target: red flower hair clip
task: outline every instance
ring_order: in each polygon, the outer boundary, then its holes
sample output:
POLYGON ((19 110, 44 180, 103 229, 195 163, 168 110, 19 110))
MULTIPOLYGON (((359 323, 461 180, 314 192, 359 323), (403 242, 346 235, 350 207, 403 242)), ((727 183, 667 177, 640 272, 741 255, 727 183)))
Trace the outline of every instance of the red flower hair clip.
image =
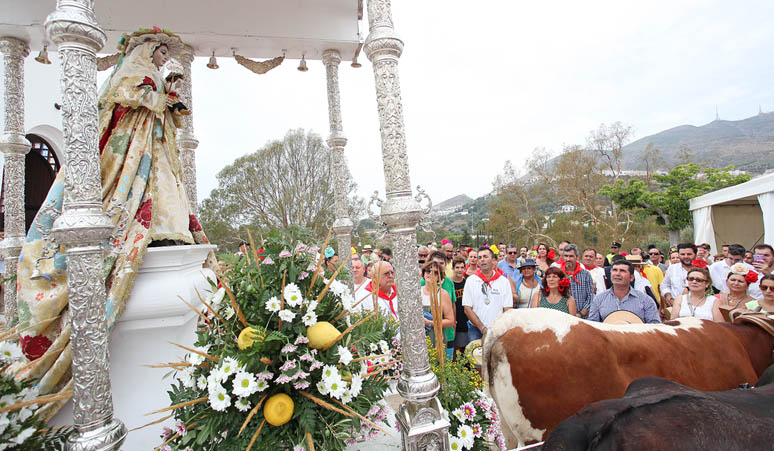
POLYGON ((554 260, 556 257, 556 252, 552 249, 550 249, 547 253, 547 258, 554 260))
POLYGON ((758 275, 756 271, 750 270, 744 277, 746 281, 748 284, 752 284, 758 281, 758 275))
POLYGON ((707 268, 708 264, 705 260, 699 259, 694 259, 691 264, 692 264, 693 267, 700 268, 707 268))
POLYGON ((564 278, 560 280, 558 286, 559 284, 560 291, 564 291, 569 287, 571 283, 569 279, 568 278, 564 278))

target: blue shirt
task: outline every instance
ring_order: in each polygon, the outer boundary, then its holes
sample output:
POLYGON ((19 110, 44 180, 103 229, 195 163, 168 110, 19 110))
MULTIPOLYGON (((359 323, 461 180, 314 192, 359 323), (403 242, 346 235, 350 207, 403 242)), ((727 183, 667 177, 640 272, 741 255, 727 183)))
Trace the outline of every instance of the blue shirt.
POLYGON ((512 266, 508 263, 507 258, 497 263, 497 268, 503 271, 504 275, 510 279, 515 281, 516 277, 521 274, 520 273, 516 266, 512 266))
POLYGON ((619 310, 625 310, 635 314, 642 319, 644 323, 661 323, 655 301, 644 293, 630 288, 628 293, 620 301, 614 293, 612 288, 596 295, 592 301, 587 319, 593 321, 601 322, 610 314, 619 310))

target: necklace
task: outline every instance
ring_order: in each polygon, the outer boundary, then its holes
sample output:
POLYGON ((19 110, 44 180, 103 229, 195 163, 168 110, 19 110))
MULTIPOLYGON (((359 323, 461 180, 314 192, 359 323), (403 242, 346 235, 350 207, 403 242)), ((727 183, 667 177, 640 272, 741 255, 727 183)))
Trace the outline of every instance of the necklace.
MULTIPOLYGON (((742 295, 736 303, 732 308, 733 309, 735 309, 739 306, 742 301, 746 299, 746 295, 742 295)), ((729 293, 726 298, 729 305, 731 305, 732 301, 730 294, 731 293, 729 293)))
POLYGON ((687 293, 687 303, 692 317, 695 317, 695 312, 699 305, 703 303, 706 298, 706 295, 704 296, 695 304, 692 303, 692 297, 691 293, 687 293))

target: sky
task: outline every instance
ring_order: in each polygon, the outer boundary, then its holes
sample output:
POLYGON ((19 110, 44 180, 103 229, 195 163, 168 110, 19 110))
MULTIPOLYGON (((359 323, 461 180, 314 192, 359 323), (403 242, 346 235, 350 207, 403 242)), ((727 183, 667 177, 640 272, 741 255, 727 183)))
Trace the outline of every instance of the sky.
MULTIPOLYGON (((774 1, 677 1, 624 2, 618 1, 564 2, 393 0, 394 27, 406 45, 399 63, 406 138, 412 186, 422 185, 436 204, 462 193, 476 198, 491 191, 493 181, 507 159, 520 169, 537 147, 558 153, 564 145, 584 144, 588 134, 602 123, 621 122, 634 128, 634 140, 682 124, 702 125, 714 119, 716 107, 722 120, 739 120, 756 114, 760 105, 764 111, 774 110, 774 26, 774 1)), ((329 133, 325 70, 321 61, 309 61, 309 72, 297 72, 298 61, 289 60, 265 75, 255 75, 229 59, 219 58, 220 70, 206 69, 207 58, 197 58, 192 65, 194 132, 200 143, 196 153, 199 202, 217 185, 216 173, 233 161, 296 128, 311 130, 326 138, 329 133)), ((363 54, 359 70, 342 61, 340 68, 341 103, 344 132, 348 139, 345 153, 360 196, 368 199, 376 189, 384 199, 384 182, 373 70, 363 54)), ((61 128, 61 118, 51 104, 59 98, 58 61, 52 52, 53 65, 43 66, 33 61, 34 53, 25 61, 27 128, 47 123, 61 128)))

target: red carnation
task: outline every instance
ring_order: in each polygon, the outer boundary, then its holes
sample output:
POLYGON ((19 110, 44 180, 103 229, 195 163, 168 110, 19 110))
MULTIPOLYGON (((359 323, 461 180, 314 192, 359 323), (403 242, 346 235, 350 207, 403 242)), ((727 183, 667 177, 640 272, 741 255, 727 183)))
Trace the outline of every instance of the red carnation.
POLYGON ((562 291, 563 291, 568 287, 570 286, 570 281, 568 278, 564 278, 559 281, 559 286, 562 291))
POLYGON ((550 250, 549 250, 547 254, 547 258, 553 260, 556 258, 556 252, 552 249, 550 250))
POLYGON ((750 270, 744 277, 746 281, 748 284, 752 284, 758 281, 758 275, 756 271, 750 270))
POLYGON ((700 268, 706 268, 708 265, 709 264, 705 261, 701 259, 694 259, 691 264, 692 264, 693 267, 700 268))
POLYGON ((51 340, 43 335, 31 336, 27 335, 20 338, 21 349, 24 354, 30 361, 35 360, 43 356, 52 344, 51 340))

